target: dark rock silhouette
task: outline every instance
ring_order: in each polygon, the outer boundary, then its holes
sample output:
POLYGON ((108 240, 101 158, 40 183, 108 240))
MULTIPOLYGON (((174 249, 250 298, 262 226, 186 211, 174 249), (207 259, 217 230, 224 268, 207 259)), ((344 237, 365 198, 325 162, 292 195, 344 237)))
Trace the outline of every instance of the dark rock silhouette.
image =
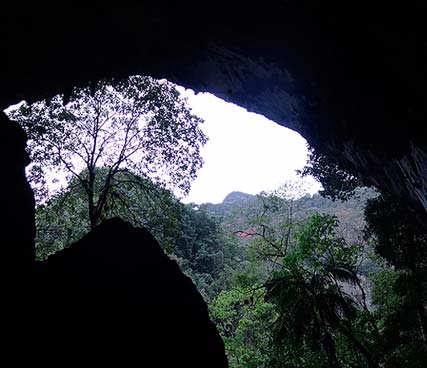
POLYGON ((35 206, 33 193, 25 177, 25 167, 30 162, 27 153, 25 152, 26 140, 26 135, 17 123, 9 121, 5 114, 0 112, 0 155, 1 159, 0 200, 0 206, 2 210, 1 220, 0 242, 2 246, 2 256, 9 261, 7 265, 14 264, 13 268, 18 276, 23 269, 28 269, 34 260, 34 238, 35 234, 34 217, 35 206))
POLYGON ((34 300, 32 282, 34 278, 34 238, 35 234, 34 213, 34 200, 33 193, 25 177, 24 168, 29 162, 28 156, 25 150, 26 136, 22 129, 16 123, 8 121, 5 115, 0 112, 0 149, 1 165, 0 188, 0 247, 1 251, 0 284, 1 322, 0 337, 3 342, 1 349, 3 365, 7 362, 13 360, 18 364, 24 355, 23 351, 28 353, 34 341, 28 336, 32 334, 33 321, 32 309, 34 300))
POLYGON ((136 228, 118 218, 106 221, 71 247, 48 258, 48 260, 37 265, 37 300, 34 317, 38 325, 37 331, 43 331, 43 335, 34 340, 34 346, 49 362, 60 361, 100 364, 119 364, 116 366, 191 367, 227 367, 223 342, 209 318, 206 304, 189 278, 182 274, 175 261, 169 259, 152 236, 144 229, 136 228))

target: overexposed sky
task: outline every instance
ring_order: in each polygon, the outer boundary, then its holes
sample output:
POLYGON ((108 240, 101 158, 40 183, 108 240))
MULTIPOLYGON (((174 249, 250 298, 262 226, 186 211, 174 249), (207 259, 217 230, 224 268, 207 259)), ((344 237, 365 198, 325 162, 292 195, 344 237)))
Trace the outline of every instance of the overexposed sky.
MULTIPOLYGON (((277 124, 258 114, 250 113, 238 106, 224 101, 208 93, 200 93, 195 95, 193 91, 179 88, 180 92, 187 97, 194 113, 206 121, 201 127, 209 139, 202 152, 205 163, 203 167, 199 170, 197 179, 193 182, 191 191, 187 197, 182 200, 186 203, 192 202, 199 203, 209 202, 216 203, 222 202, 226 195, 233 191, 240 191, 252 194, 256 194, 261 191, 274 189, 287 180, 297 177, 295 170, 300 169, 305 165, 307 157, 306 141, 298 133, 277 124)), ((319 190, 320 185, 312 179, 312 187, 311 194, 319 190)))

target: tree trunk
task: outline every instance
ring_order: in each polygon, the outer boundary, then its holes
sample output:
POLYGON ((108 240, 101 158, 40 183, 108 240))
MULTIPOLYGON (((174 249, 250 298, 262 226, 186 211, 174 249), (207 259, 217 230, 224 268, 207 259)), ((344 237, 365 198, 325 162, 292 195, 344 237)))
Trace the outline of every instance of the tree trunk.
POLYGON ((351 330, 351 328, 341 327, 339 330, 346 336, 355 347, 363 356, 368 364, 369 368, 379 368, 378 364, 375 360, 372 355, 358 339, 356 338, 351 330))
POLYGON ((89 182, 87 190, 88 200, 88 206, 90 225, 91 230, 95 228, 97 220, 96 215, 96 209, 94 203, 94 189, 95 175, 94 171, 89 169, 89 174, 88 172, 89 178, 89 182))
POLYGON ((335 344, 333 339, 330 333, 326 331, 324 333, 324 337, 322 341, 323 348, 326 354, 328 360, 332 368, 341 368, 341 365, 337 357, 336 352, 335 344))
POLYGON ((418 307, 417 315, 420 328, 421 336, 422 339, 425 346, 426 345, 427 347, 427 335, 426 337, 427 330, 425 314, 424 308, 422 304, 418 307))

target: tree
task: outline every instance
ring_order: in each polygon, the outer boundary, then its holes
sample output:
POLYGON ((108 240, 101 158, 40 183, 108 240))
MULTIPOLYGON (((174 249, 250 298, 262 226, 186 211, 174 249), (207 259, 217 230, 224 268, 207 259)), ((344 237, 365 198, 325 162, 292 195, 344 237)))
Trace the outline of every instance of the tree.
POLYGON ((310 148, 308 161, 305 167, 298 172, 303 176, 307 176, 310 175, 317 179, 322 185, 323 189, 320 193, 321 195, 334 200, 338 199, 342 200, 346 200, 352 196, 355 192, 356 188, 362 186, 362 182, 354 175, 347 170, 343 169, 339 164, 332 159, 315 151, 313 148, 310 148))
POLYGON ((376 313, 381 329, 381 333, 378 348, 382 353, 386 367, 402 366, 409 367, 423 367, 427 358, 427 231, 423 223, 419 221, 418 214, 411 209, 402 201, 385 194, 370 200, 365 210, 366 225, 366 236, 374 240, 376 254, 382 258, 384 265, 373 277, 373 301, 377 309, 376 313))
MULTIPOLYGON (((180 235, 180 224, 182 220, 182 205, 172 193, 147 179, 141 178, 129 171, 118 173, 112 180, 116 185, 111 187, 109 195, 105 204, 101 219, 119 217, 137 226, 144 227, 152 233, 166 251, 171 252, 176 238, 180 235)), ((72 178, 68 187, 52 196, 48 201, 38 206, 36 210, 36 226, 37 230, 36 245, 36 258, 41 261, 54 253, 67 247, 78 240, 90 230, 90 221, 87 209, 87 199, 85 191, 76 177, 72 178)), ((105 168, 95 168, 94 196, 99 196, 109 170, 105 168)), ((86 176, 85 172, 79 175, 86 176)))
POLYGON ((71 185, 68 190, 83 189, 86 197, 88 214, 91 228, 95 227, 102 218, 114 189, 124 184, 131 185, 140 185, 141 180, 135 178, 150 179, 155 183, 165 188, 178 190, 182 195, 187 193, 198 169, 202 166, 203 161, 200 155, 200 148, 206 143, 207 138, 198 126, 204 121, 192 114, 190 109, 173 84, 148 77, 134 76, 120 81, 102 81, 92 86, 74 89, 68 102, 63 95, 58 95, 49 100, 40 101, 30 105, 25 103, 8 114, 10 118, 17 121, 25 130, 29 138, 28 147, 32 163, 29 176, 34 188, 38 204, 42 203, 54 193, 59 191, 47 183, 50 179, 57 181, 64 177, 71 185), (101 184, 97 178, 97 167, 104 167, 106 173, 101 184), (98 191, 96 185, 101 185, 98 191))
POLYGON ((281 261, 293 244, 295 240, 295 231, 303 220, 302 211, 303 211, 301 199, 308 191, 308 182, 301 181, 288 180, 275 190, 268 192, 262 192, 256 196, 256 199, 251 201, 246 208, 239 211, 240 215, 244 213, 246 217, 235 222, 234 226, 235 228, 234 232, 239 238, 248 242, 253 254, 263 262, 267 261, 268 265, 273 269, 280 265, 281 261))
POLYGON ((190 276, 201 294, 207 299, 213 296, 214 292, 211 287, 212 283, 217 280, 224 265, 224 259, 229 247, 226 237, 218 223, 205 211, 191 204, 181 205, 181 211, 178 226, 178 231, 173 242, 173 253, 176 258, 178 263, 183 271, 190 276))
POLYGON ((273 304, 268 303, 264 300, 265 290, 261 288, 256 289, 236 286, 229 290, 221 292, 212 302, 210 306, 210 315, 224 341, 229 363, 231 368, 249 367, 247 368, 265 367, 269 366, 270 361, 275 357, 275 347, 273 343, 273 335, 271 331, 277 316, 273 304))
POLYGON ((282 267, 267 284, 267 300, 276 304, 279 314, 277 334, 278 340, 288 347, 286 355, 289 362, 294 362, 294 366, 320 366, 343 367, 341 354, 350 347, 354 349, 356 357, 360 355, 367 367, 378 367, 375 357, 366 344, 357 337, 353 327, 353 322, 356 318, 359 310, 367 309, 364 303, 364 292, 360 284, 355 268, 361 251, 357 245, 348 245, 345 240, 336 234, 337 220, 334 216, 316 214, 311 217, 297 235, 297 241, 294 247, 288 250, 282 261, 282 267), (345 283, 354 284, 363 296, 360 303, 343 288, 345 283), (346 349, 338 349, 337 341, 346 339, 346 349))
MULTIPOLYGON (((277 317, 277 339, 270 334, 270 341, 276 341, 275 348, 270 350, 270 355, 267 366, 312 367, 342 367, 346 366, 363 367, 377 367, 377 357, 372 352, 371 335, 375 335, 376 327, 365 302, 365 293, 358 276, 358 267, 365 255, 363 245, 354 241, 354 236, 349 237, 350 243, 341 234, 337 216, 315 213, 326 208, 339 212, 338 208, 328 208, 323 202, 320 209, 313 203, 318 200, 303 197, 304 189, 293 183, 288 183, 275 191, 259 195, 247 205, 246 210, 240 210, 235 222, 237 237, 247 244, 249 265, 237 277, 239 283, 252 290, 251 285, 255 282, 265 286, 267 290, 267 301, 275 306, 277 317), (242 221, 242 215, 246 211, 246 219, 242 221)), ((228 337, 230 349, 243 346, 238 340, 238 334, 228 337)), ((341 202, 327 201, 332 205, 340 205, 341 202)), ((243 321, 244 315, 237 318, 243 321)))

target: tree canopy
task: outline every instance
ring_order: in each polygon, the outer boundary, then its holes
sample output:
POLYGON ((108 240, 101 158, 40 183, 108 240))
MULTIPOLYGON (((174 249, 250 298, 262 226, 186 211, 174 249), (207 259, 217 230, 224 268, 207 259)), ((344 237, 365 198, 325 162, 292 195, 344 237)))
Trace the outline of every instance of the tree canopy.
POLYGON ((344 169, 331 158, 319 153, 312 148, 309 148, 309 155, 307 163, 303 169, 298 172, 303 176, 311 175, 321 183, 323 188, 320 192, 323 196, 330 198, 334 200, 338 199, 342 200, 346 200, 350 198, 354 195, 356 188, 362 186, 362 182, 354 175, 347 170, 344 169))
MULTIPOLYGON (((180 94, 172 83, 141 76, 133 76, 120 81, 101 81, 93 85, 73 90, 68 102, 62 94, 30 105, 25 103, 8 114, 10 118, 17 121, 24 129, 28 136, 28 149, 32 163, 29 172, 30 181, 33 185, 38 203, 42 203, 56 191, 49 181, 59 181, 65 177, 67 182, 71 182, 71 178, 77 179, 73 183, 83 189, 86 196, 91 227, 96 226, 100 221, 113 188, 121 184, 114 178, 121 173, 131 172, 141 178, 148 179, 165 188, 177 190, 180 194, 188 193, 192 181, 203 162, 199 151, 208 139, 199 127, 203 120, 192 113, 185 99, 180 94), (94 190, 97 184, 96 167, 105 168, 103 182, 99 191, 94 190)), ((128 184, 132 184, 132 176, 125 179, 128 184)))

